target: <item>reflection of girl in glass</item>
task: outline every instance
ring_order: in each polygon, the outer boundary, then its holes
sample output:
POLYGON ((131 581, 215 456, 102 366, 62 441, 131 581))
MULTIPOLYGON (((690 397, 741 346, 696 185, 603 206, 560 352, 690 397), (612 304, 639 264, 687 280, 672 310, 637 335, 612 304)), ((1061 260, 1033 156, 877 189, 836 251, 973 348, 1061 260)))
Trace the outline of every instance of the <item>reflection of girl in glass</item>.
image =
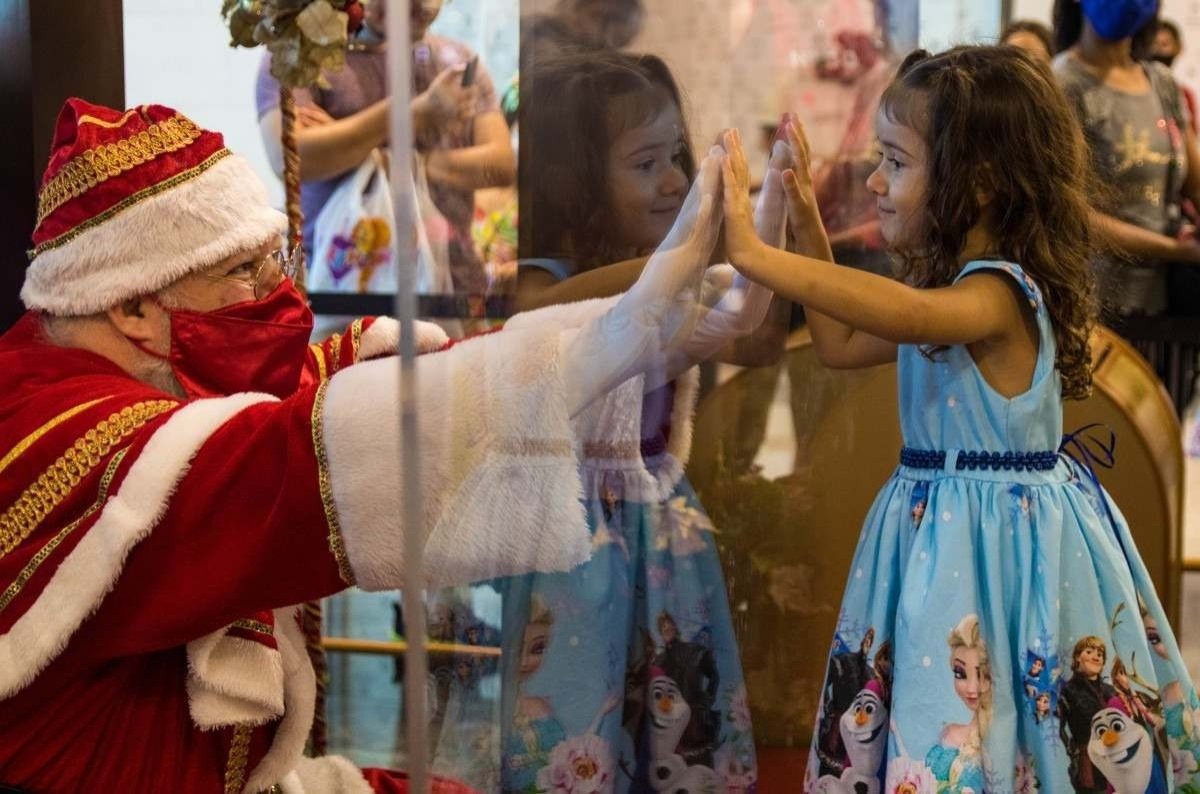
MULTIPOLYGON (((686 742, 695 755, 680 752, 691 764, 709 767, 723 748, 749 769, 755 765, 751 731, 723 736, 719 727, 730 724, 729 702, 744 682, 723 577, 710 521, 684 476, 695 380, 690 376, 629 399, 642 400, 641 426, 616 427, 597 416, 584 441, 584 505, 593 533, 593 557, 566 577, 534 575, 526 582, 532 593, 555 591, 555 603, 584 604, 585 610, 561 614, 556 633, 584 638, 595 651, 549 661, 539 678, 540 689, 553 699, 559 719, 572 730, 602 707, 606 692, 579 682, 624 682, 631 695, 626 722, 605 720, 598 733, 620 756, 615 792, 647 790, 653 766, 649 744, 641 740, 649 726, 643 710, 650 670, 637 655, 646 633, 655 634, 657 614, 669 610, 680 623, 663 632, 664 655, 693 712, 686 742)), ((562 51, 532 60, 521 74, 520 255, 514 300, 523 309, 615 294, 629 287, 642 268, 641 257, 663 243, 680 213, 697 169, 679 88, 664 61, 654 56, 602 51, 562 51)), ((518 615, 523 607, 518 587, 509 587, 505 607, 518 615)), ((781 354, 786 324, 773 323, 773 350, 781 354)), ((743 338, 752 352, 762 354, 755 334, 743 338)))
POLYGON ((926 762, 939 782, 939 791, 960 792, 971 789, 978 793, 984 791, 984 778, 982 752, 982 741, 991 718, 992 700, 992 682, 987 647, 981 635, 978 616, 972 613, 964 617, 949 634, 948 641, 955 692, 972 714, 969 723, 945 725, 938 743, 927 753, 926 762))

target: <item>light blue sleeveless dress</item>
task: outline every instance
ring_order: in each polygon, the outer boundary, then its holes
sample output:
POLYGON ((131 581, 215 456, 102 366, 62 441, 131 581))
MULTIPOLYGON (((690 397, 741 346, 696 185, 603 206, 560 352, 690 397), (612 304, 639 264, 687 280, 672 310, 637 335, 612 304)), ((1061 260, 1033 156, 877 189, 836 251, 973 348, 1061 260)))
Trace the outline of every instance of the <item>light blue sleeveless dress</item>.
POLYGON ((900 464, 870 510, 851 566, 814 736, 806 783, 807 791, 966 792, 1103 792, 1200 791, 1199 702, 1158 599, 1123 517, 1083 467, 1058 451, 1062 434, 1061 390, 1051 321, 1037 285, 1014 263, 978 260, 965 266, 961 277, 987 269, 1014 278, 1035 312, 1041 345, 1030 389, 1008 400, 989 387, 963 345, 925 354, 919 347, 901 346, 898 358, 901 421, 905 446, 900 464))

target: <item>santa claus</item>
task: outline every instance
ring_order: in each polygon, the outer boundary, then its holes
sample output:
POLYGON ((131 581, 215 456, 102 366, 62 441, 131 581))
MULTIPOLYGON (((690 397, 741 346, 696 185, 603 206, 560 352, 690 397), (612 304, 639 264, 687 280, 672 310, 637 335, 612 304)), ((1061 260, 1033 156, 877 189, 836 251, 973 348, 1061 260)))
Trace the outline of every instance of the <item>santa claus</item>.
MULTIPOLYGON (((402 525, 399 400, 398 325, 391 320, 361 320, 325 343, 309 346, 312 316, 290 279, 292 264, 279 239, 286 225, 245 161, 177 111, 154 104, 120 112, 72 98, 58 117, 22 298, 29 310, 0 344, 0 722, 0 784, 36 791, 241 791, 340 792, 405 790, 402 774, 356 768, 340 757, 301 758, 313 715, 314 677, 291 606, 356 585, 366 589, 452 585, 531 571, 567 570, 589 557, 591 545, 581 505, 574 417, 596 409, 636 425, 642 392, 679 373, 713 344, 747 330, 747 315, 695 300, 718 230, 720 152, 710 153, 666 243, 628 294, 573 310, 518 318, 510 328, 418 359, 416 371, 422 498, 420 525, 402 525), (403 582, 404 533, 427 539, 422 582, 403 582)), ((438 328, 419 325, 415 346, 428 354, 448 346, 438 328)))

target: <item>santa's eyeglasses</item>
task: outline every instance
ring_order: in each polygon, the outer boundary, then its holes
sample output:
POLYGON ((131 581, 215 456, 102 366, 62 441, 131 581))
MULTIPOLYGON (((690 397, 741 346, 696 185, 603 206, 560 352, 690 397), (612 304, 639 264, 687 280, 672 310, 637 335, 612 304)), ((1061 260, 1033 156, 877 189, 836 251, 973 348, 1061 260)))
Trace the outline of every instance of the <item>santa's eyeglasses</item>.
POLYGON ((280 247, 258 261, 249 261, 223 275, 203 274, 207 279, 234 282, 253 290, 255 299, 260 300, 267 296, 282 282, 283 278, 294 278, 298 272, 301 248, 296 245, 289 254, 280 247))

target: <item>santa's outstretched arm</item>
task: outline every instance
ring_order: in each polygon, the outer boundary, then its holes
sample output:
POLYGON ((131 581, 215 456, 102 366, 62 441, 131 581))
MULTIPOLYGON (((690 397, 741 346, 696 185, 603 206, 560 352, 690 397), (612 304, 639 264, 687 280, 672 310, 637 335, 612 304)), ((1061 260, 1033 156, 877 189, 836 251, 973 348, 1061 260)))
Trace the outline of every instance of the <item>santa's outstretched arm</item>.
MULTIPOLYGON (((360 363, 330 379, 318 430, 326 452, 332 507, 356 583, 367 589, 390 589, 403 583, 399 517, 403 515, 400 476, 421 477, 423 525, 402 530, 422 532, 427 539, 424 586, 441 586, 533 571, 566 570, 589 558, 590 539, 584 518, 573 415, 633 376, 664 366, 673 350, 688 339, 697 320, 696 295, 719 230, 719 151, 704 160, 676 224, 633 288, 614 302, 579 308, 585 317, 567 327, 554 323, 516 323, 513 329, 478 338, 417 360, 418 418, 422 467, 418 473, 399 471, 398 364, 394 360, 360 363)), ((640 404, 623 409, 640 414, 640 404)))

